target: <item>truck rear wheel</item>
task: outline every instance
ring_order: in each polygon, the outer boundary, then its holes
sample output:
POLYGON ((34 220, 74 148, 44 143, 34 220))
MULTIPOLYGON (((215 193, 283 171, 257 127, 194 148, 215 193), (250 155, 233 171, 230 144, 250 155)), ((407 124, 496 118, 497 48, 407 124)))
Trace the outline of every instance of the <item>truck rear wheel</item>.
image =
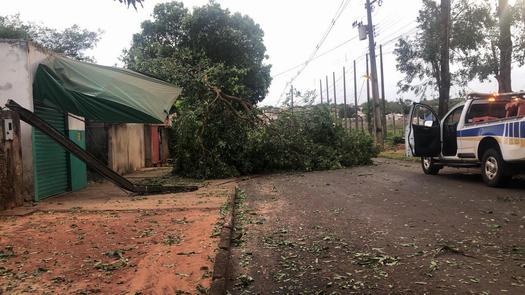
POLYGON ((493 187, 500 187, 506 184, 511 177, 507 168, 507 166, 500 152, 496 149, 490 148, 483 154, 481 166, 481 172, 483 180, 488 186, 493 187))
POLYGON ((434 161, 431 157, 423 157, 421 158, 421 162, 422 168, 424 173, 428 175, 436 175, 438 174, 440 169, 442 169, 442 166, 436 165, 434 161))

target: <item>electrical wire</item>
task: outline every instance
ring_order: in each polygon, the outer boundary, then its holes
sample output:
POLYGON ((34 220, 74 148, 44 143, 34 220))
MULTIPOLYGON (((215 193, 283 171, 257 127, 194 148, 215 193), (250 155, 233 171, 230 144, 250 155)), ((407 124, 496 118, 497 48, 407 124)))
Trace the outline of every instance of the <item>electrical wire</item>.
MULTIPOLYGON (((355 36, 345 41, 326 51, 314 57, 311 61, 315 60, 324 56, 330 53, 352 41, 358 38, 358 36, 355 36)), ((293 67, 283 71, 279 73, 272 76, 272 78, 275 78, 279 76, 283 75, 300 67, 306 63, 308 61, 305 61, 293 67)))
POLYGON ((350 2, 352 0, 342 0, 336 12, 327 29, 318 43, 310 56, 303 64, 301 68, 291 80, 287 82, 281 94, 277 103, 279 104, 282 99, 288 88, 304 70, 308 65, 315 57, 317 53, 326 40, 338 20, 350 2))
MULTIPOLYGON (((274 78, 281 76, 301 67, 305 67, 312 61, 322 57, 338 49, 352 41, 356 39, 359 36, 355 36, 347 40, 346 40, 332 48, 303 62, 283 71, 276 74, 271 77, 274 78)), ((418 27, 416 27, 404 33, 397 35, 393 38, 383 43, 383 45, 388 44, 399 37, 409 33, 409 32, 414 30, 418 27)), ((283 91, 284 94, 287 89, 299 75, 303 68, 291 81, 287 83, 283 91)), ((411 22, 404 24, 398 28, 395 28, 397 32, 407 27, 413 23, 411 22)), ((389 21, 388 25, 384 24, 379 25, 391 28, 390 26, 400 22, 395 20, 393 21, 389 21)), ((365 53, 356 59, 356 61, 361 59, 365 57, 365 53)), ((386 37, 392 36, 394 34, 390 34, 386 37)), ((337 82, 340 82, 341 78, 339 78, 337 82)), ((279 101, 282 99, 282 94, 279 101)), ((339 7, 342 8, 341 4, 339 7)))
MULTIPOLYGON (((393 44, 394 47, 395 45, 392 41, 396 40, 401 37, 410 34, 416 30, 417 30, 417 27, 413 27, 413 28, 407 31, 397 35, 396 36, 392 38, 387 40, 386 42, 382 42, 382 45, 386 45, 393 46, 388 44, 393 44)), ((383 51, 384 49, 383 55, 388 55, 394 53, 394 50, 385 51, 385 47, 383 47, 383 51)), ((365 57, 366 57, 366 52, 355 59, 357 63, 358 60, 359 61, 365 57)), ((342 79, 341 75, 336 81, 336 88, 338 88, 339 84, 342 79)), ((387 38, 393 35, 392 34, 389 36, 387 36, 387 38)))
MULTIPOLYGON (((282 97, 288 88, 302 72, 310 62, 326 55, 338 49, 359 37, 355 36, 350 38, 322 53, 318 55, 313 54, 309 59, 295 66, 281 72, 273 76, 272 79, 288 73, 300 67, 303 67, 286 85, 277 103, 278 105, 282 99, 282 97)), ((395 50, 388 50, 391 45, 396 46, 392 42, 403 36, 409 35, 417 30, 417 25, 400 34, 387 34, 383 36, 383 39, 390 38, 385 41, 379 41, 383 45, 389 45, 382 48, 387 48, 387 51, 382 53, 385 55, 393 54, 395 50)), ((408 27, 414 23, 407 23, 392 29, 392 25, 401 22, 397 21, 390 21, 386 24, 378 24, 384 27, 389 27, 389 30, 385 30, 385 32, 395 29, 396 33, 408 27)), ((336 93, 340 93, 340 84, 343 76, 339 76, 339 78, 335 81, 336 93)), ((366 52, 354 59, 357 63, 366 56, 366 52)), ((349 2, 347 1, 344 5, 340 5, 338 10, 341 8, 345 9, 349 2)), ((329 89, 333 89, 333 82, 328 85, 329 89)), ((343 11, 339 11, 336 15, 340 15, 343 11)), ((351 68, 347 67, 347 74, 351 68)), ((326 39, 325 35, 323 35, 323 39, 326 39)), ((316 46, 316 51, 319 49, 316 46)), ((332 24, 336 25, 333 21, 332 24)))
POLYGON ((401 37, 406 35, 410 35, 416 31, 417 29, 417 27, 415 27, 408 31, 398 35, 386 41, 381 42, 383 46, 397 40, 401 37))

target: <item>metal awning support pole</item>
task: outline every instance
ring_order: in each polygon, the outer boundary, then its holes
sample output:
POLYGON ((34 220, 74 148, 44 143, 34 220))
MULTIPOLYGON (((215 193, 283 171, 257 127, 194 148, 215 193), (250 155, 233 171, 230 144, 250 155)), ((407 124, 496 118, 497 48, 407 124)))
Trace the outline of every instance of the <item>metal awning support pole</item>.
POLYGON ((91 168, 104 177, 123 189, 136 193, 141 194, 172 193, 195 191, 199 188, 195 186, 162 186, 158 185, 146 186, 138 185, 134 184, 116 172, 106 166, 95 157, 72 141, 63 135, 56 129, 29 110, 24 108, 13 100, 8 100, 6 106, 19 114, 20 119, 38 129, 47 135, 65 149, 84 162, 91 168))

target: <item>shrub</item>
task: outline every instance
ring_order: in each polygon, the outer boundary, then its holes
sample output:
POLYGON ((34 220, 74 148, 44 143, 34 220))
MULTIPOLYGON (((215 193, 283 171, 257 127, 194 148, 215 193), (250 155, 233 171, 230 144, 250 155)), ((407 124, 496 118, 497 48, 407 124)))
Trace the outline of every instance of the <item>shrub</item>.
POLYGON ((315 106, 308 110, 299 110, 294 113, 288 112, 283 113, 264 130, 256 152, 253 153, 254 157, 253 161, 257 163, 255 172, 261 172, 283 170, 296 170, 305 171, 335 169, 357 165, 369 164, 372 158, 376 153, 372 139, 367 135, 359 131, 348 132, 335 122, 331 116, 329 108, 325 106, 315 106))
POLYGON ((336 169, 350 166, 371 164, 371 158, 378 154, 371 137, 360 131, 347 131, 335 122, 327 106, 315 106, 308 109, 299 109, 294 112, 282 112, 276 120, 269 123, 251 124, 240 118, 233 116, 212 116, 207 119, 209 124, 204 130, 199 127, 203 125, 195 115, 199 110, 190 111, 174 121, 174 141, 175 172, 186 176, 202 178, 228 177, 256 173, 279 171, 306 171, 336 169), (203 131, 201 140, 197 135, 203 131), (212 123, 212 118, 218 121, 212 123))
POLYGON ((396 135, 392 137, 392 143, 395 145, 400 144, 404 144, 405 142, 405 141, 404 137, 399 135, 396 135))

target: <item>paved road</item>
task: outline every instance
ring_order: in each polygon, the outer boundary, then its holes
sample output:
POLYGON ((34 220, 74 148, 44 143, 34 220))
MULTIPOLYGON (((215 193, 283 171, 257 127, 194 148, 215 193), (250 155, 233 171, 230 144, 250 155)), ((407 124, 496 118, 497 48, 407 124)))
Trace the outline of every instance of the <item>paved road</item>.
POLYGON ((382 159, 378 159, 373 166, 333 171, 298 174, 286 174, 261 177, 244 182, 241 186, 247 197, 238 210, 237 246, 232 253, 232 272, 228 290, 233 294, 441 294, 525 294, 525 180, 515 179, 508 189, 487 188, 476 170, 443 169, 439 176, 425 176, 416 163, 382 159))

